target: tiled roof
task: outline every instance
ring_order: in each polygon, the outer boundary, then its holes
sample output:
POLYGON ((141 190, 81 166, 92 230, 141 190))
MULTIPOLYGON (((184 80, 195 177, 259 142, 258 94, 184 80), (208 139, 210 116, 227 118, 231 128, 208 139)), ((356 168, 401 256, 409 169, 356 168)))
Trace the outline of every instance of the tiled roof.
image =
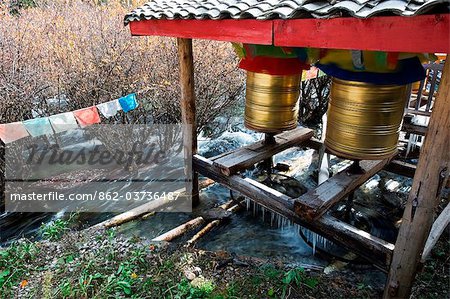
POLYGON ((336 16, 352 16, 360 18, 366 18, 380 14, 410 16, 422 14, 438 7, 443 7, 447 12, 450 0, 153 0, 125 15, 125 25, 131 21, 147 19, 263 19, 285 19, 314 17, 315 18, 328 18, 336 16))

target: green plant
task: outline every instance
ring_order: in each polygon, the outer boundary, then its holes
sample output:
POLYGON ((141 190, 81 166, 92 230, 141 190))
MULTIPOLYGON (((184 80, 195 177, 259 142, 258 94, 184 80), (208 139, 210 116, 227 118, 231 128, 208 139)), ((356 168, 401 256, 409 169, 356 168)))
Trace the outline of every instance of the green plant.
POLYGON ((288 271, 285 273, 282 281, 284 285, 283 286, 282 297, 283 299, 286 295, 287 290, 291 287, 291 285, 297 286, 297 287, 302 285, 302 284, 310 288, 314 288, 318 285, 318 280, 315 278, 310 278, 305 275, 305 272, 303 268, 295 268, 297 269, 292 269, 288 271))
POLYGON ((179 299, 196 299, 209 298, 212 292, 214 291, 215 287, 211 281, 204 279, 201 280, 201 283, 199 283, 195 286, 190 282, 186 279, 184 279, 176 285, 176 288, 174 298, 179 299))
POLYGON ((69 230, 69 225, 68 221, 61 219, 57 219, 46 224, 42 224, 40 228, 40 233, 43 239, 46 239, 51 241, 55 241, 59 239, 63 234, 65 232, 69 230))
POLYGON ((31 261, 34 260, 39 252, 39 248, 33 243, 26 240, 15 242, 5 249, 0 251, 0 298, 10 298, 12 295, 13 287, 18 285, 22 281, 26 283, 26 275, 29 271, 28 267, 29 267, 31 261))

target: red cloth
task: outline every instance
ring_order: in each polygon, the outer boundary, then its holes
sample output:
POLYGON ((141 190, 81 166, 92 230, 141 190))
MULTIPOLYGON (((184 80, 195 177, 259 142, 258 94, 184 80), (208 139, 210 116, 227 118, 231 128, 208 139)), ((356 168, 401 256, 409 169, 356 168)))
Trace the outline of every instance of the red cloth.
POLYGON ((74 111, 73 113, 78 122, 80 126, 80 127, 84 127, 101 122, 99 114, 97 109, 96 106, 91 106, 93 107, 90 107, 74 111))
POLYGON ((241 60, 239 66, 242 69, 253 72, 274 75, 288 75, 301 74, 303 70, 309 69, 309 65, 302 63, 299 59, 295 58, 278 58, 263 56, 257 56, 255 57, 246 57, 241 60))

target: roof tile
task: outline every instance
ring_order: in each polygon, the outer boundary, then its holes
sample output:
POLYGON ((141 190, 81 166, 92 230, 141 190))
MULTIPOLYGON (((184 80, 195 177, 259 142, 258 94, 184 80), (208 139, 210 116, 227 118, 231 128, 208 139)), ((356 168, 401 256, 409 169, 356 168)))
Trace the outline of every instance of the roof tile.
POLYGON ((349 15, 360 18, 366 18, 381 14, 411 16, 424 13, 444 3, 446 4, 446 12, 448 12, 450 0, 153 0, 125 15, 125 24, 134 21, 146 19, 222 19, 230 18, 237 19, 269 19, 280 18, 284 19, 312 17, 319 18, 328 18, 338 15, 349 15))

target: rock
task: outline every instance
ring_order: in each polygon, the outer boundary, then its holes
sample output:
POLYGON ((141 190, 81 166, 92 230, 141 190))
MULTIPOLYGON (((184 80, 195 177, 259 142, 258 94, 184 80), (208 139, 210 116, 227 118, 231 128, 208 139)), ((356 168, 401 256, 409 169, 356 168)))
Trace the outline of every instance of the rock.
POLYGON ((193 281, 197 277, 195 273, 191 271, 187 270, 184 273, 185 277, 190 281, 193 281))
POLYGON ((197 275, 201 275, 202 273, 202 272, 201 268, 197 267, 194 267, 193 272, 197 275))

